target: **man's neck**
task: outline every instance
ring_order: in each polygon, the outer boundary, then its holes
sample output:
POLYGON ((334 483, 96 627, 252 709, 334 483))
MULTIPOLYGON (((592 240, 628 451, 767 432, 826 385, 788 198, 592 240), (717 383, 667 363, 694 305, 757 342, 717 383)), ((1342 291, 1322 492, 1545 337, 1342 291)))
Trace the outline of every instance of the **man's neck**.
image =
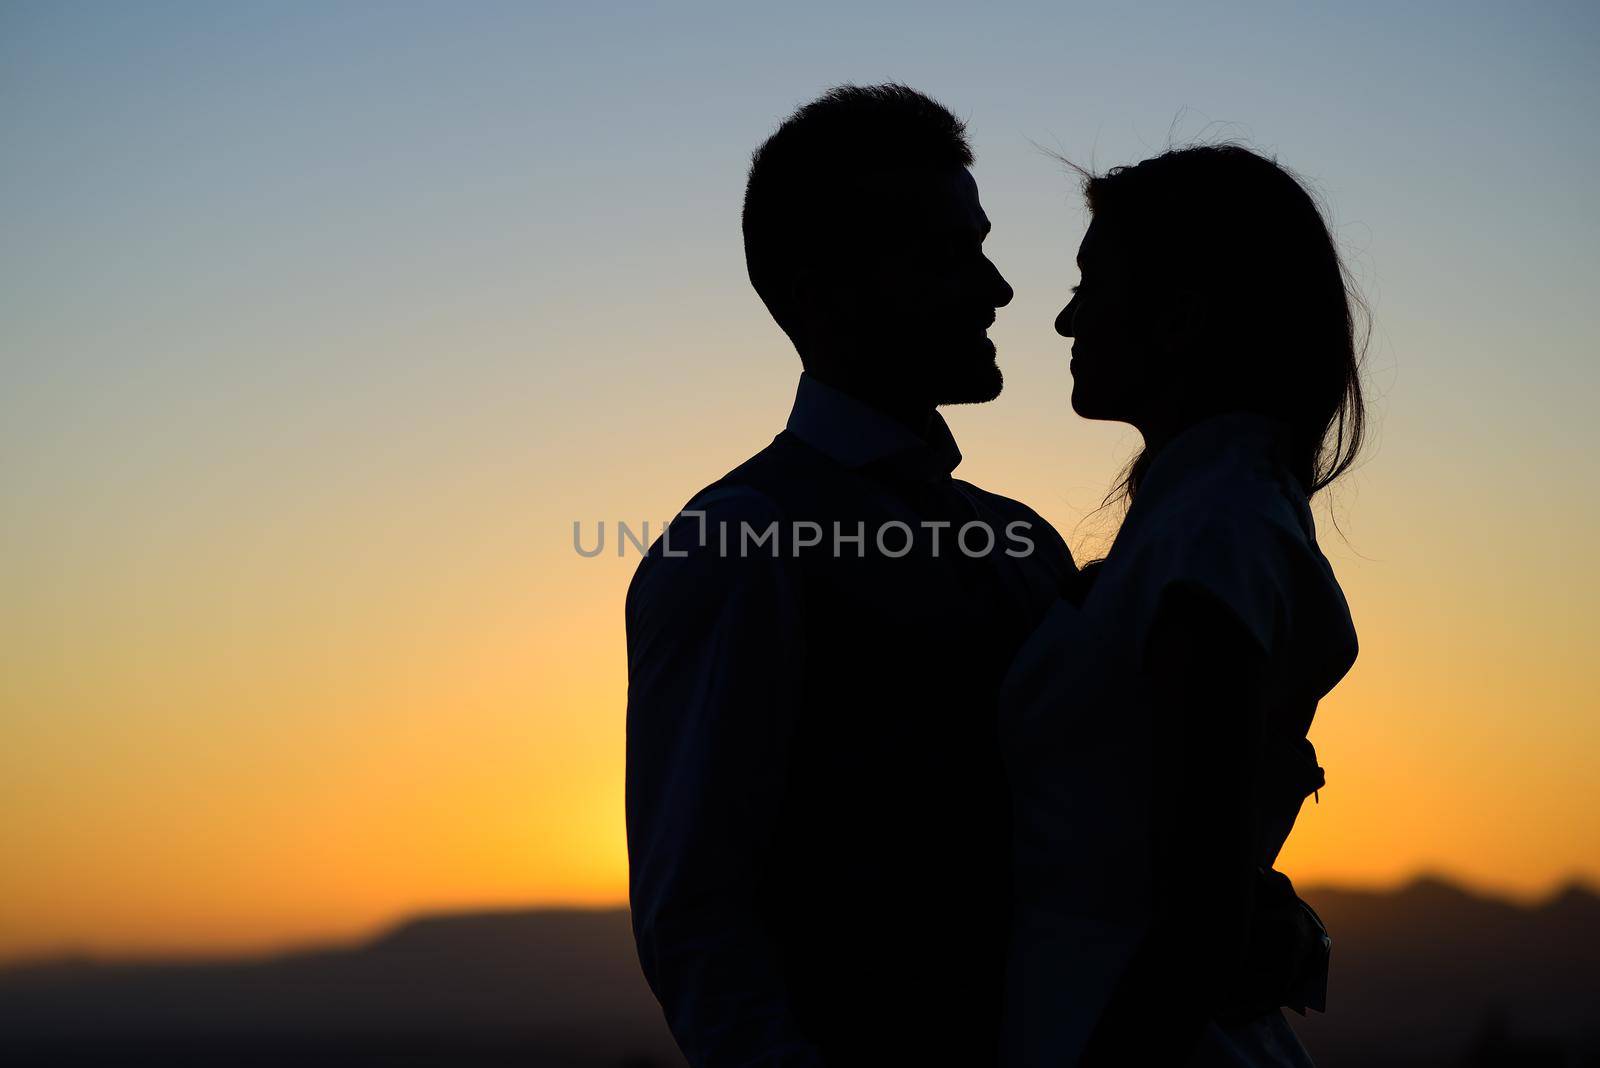
POLYGON ((833 376, 825 370, 807 369, 807 373, 835 389, 865 403, 909 430, 920 438, 927 438, 934 411, 933 407, 916 401, 888 394, 883 390, 864 389, 860 384, 833 376))

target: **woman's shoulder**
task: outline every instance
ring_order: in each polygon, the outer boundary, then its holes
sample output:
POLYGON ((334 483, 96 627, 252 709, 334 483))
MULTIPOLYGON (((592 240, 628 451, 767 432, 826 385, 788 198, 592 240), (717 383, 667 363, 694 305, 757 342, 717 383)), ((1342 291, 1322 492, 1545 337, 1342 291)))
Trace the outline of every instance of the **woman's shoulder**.
POLYGON ((1203 594, 1237 619, 1256 642, 1269 653, 1281 646, 1291 628, 1319 617, 1349 617, 1342 593, 1318 544, 1308 503, 1289 474, 1250 462, 1216 463, 1169 488, 1140 515, 1130 512, 1126 539, 1120 536, 1110 555, 1121 558, 1127 584, 1150 624, 1165 597, 1175 591, 1203 594))
POLYGON ((1203 550, 1256 559, 1261 567, 1279 566, 1315 551, 1315 532, 1308 504, 1290 475, 1247 463, 1217 464, 1194 473, 1180 484, 1162 487, 1159 496, 1140 496, 1112 550, 1137 558, 1146 566, 1166 562, 1200 566, 1209 557, 1203 550))
POLYGON ((1245 440, 1207 452, 1179 467, 1180 460, 1164 470, 1154 466, 1140 493, 1150 499, 1151 511, 1190 523, 1266 525, 1300 529, 1300 513, 1306 504, 1305 491, 1296 478, 1269 451, 1245 440))

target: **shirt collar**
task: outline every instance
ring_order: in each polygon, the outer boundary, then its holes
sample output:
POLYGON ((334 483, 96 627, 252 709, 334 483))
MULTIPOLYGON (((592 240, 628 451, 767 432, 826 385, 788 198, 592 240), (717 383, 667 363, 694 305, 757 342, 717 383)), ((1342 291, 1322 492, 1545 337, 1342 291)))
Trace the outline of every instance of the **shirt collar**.
POLYGON ((1162 496, 1196 471, 1228 462, 1229 458, 1251 457, 1257 463, 1264 462, 1283 476, 1304 496, 1305 490, 1289 472, 1290 428, 1280 420, 1253 412, 1235 411, 1206 418, 1185 429, 1171 439, 1154 458, 1139 487, 1139 498, 1162 496))
POLYGON ((947 424, 936 410, 931 415, 926 439, 864 402, 803 371, 798 384, 795 401, 786 428, 802 441, 848 468, 871 466, 889 468, 924 482, 948 476, 963 459, 947 424))

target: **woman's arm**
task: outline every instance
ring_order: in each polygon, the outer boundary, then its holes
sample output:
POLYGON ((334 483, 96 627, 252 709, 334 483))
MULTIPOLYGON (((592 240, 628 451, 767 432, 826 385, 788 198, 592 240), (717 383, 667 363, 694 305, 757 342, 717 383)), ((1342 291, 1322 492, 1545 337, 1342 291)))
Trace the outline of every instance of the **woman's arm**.
POLYGON ((1265 722, 1265 654, 1258 643, 1223 604, 1197 587, 1178 585, 1166 590, 1146 645, 1143 668, 1154 698, 1153 798, 1151 811, 1152 925, 1090 1043, 1085 1064, 1181 1063, 1222 999, 1236 989, 1248 942, 1256 865, 1256 791, 1265 722))

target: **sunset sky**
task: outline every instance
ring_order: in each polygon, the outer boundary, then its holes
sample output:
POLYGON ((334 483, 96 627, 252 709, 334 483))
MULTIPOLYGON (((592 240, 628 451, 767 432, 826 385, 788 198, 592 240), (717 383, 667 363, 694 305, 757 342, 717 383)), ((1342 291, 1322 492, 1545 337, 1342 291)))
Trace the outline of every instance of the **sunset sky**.
POLYGON ((827 4, 4 4, 0 22, 0 960, 49 953, 219 952, 358 935, 416 909, 624 901, 622 598, 637 555, 577 556, 572 524, 658 523, 782 428, 800 367, 745 279, 737 216, 748 154, 786 113, 834 82, 904 80, 969 120, 994 259, 1018 293, 993 330, 1008 388, 994 405, 946 409, 970 481, 1031 503, 1087 558, 1104 548, 1115 517, 1090 515, 1137 442, 1129 430, 1071 415, 1066 343, 1052 333, 1086 220, 1075 188, 1041 146, 1103 167, 1156 154, 1173 137, 1245 137, 1313 182, 1375 316, 1368 371, 1377 424, 1367 461, 1319 513, 1322 543, 1346 588, 1363 643, 1356 669, 1323 705, 1312 732, 1330 783, 1303 816, 1280 865, 1299 882, 1392 883, 1424 870, 1529 897, 1574 877, 1600 881, 1599 503, 1600 299, 1600 13, 1591 5, 1236 5, 1223 15, 1181 3, 1125 16, 1104 5, 827 4))

